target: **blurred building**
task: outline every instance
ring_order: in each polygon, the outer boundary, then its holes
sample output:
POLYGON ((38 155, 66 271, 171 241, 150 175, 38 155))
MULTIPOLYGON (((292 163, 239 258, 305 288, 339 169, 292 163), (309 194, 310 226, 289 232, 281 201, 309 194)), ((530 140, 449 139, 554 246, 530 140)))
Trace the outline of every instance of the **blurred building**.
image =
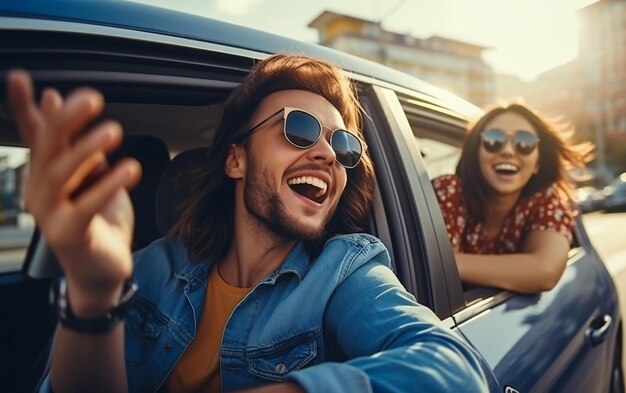
POLYGON ((578 125, 583 107, 582 82, 580 76, 580 66, 579 61, 575 59, 537 75, 533 81, 526 81, 516 76, 497 73, 495 74, 496 96, 496 101, 510 101, 521 99, 545 115, 563 117, 578 125))
POLYGON ((494 75, 495 97, 497 101, 511 101, 518 98, 526 96, 526 93, 529 83, 517 76, 495 72, 494 75))
POLYGON ((16 201, 19 211, 22 212, 26 210, 25 203, 25 199, 26 183, 28 178, 29 172, 29 162, 27 159, 25 162, 15 167, 16 177, 16 183, 15 187, 16 191, 16 201))
MULTIPOLYGON (((526 99, 532 106, 540 109, 542 113, 554 116, 562 116, 569 121, 580 125, 582 120, 581 116, 583 109, 582 82, 580 76, 580 64, 578 58, 546 71, 538 75, 531 85, 526 91, 526 99)), ((578 131, 586 131, 582 129, 578 131)))
POLYGON ((0 157, 0 226, 5 225, 15 225, 17 221, 19 213, 24 211, 24 198, 25 186, 28 174, 28 162, 23 162, 17 165, 10 165, 10 156, 2 155, 0 157))
POLYGON ((418 77, 428 82, 448 90, 480 106, 492 103, 495 96, 493 69, 482 59, 483 51, 489 48, 481 46, 437 36, 424 39, 402 34, 385 31, 380 23, 327 11, 325 11, 307 25, 318 30, 320 44, 367 59, 385 64, 399 70, 418 77))
MULTIPOLYGON (((576 140, 594 140, 593 129, 584 126, 584 109, 585 105, 581 75, 580 62, 577 58, 568 62, 541 73, 532 82, 520 82, 516 89, 508 92, 511 96, 515 93, 532 107, 538 110, 543 114, 552 117, 562 118, 563 121, 574 124, 577 131, 576 140)), ((505 94, 505 90, 498 90, 498 97, 503 97, 499 94, 505 94)))
POLYGON ((8 164, 9 161, 7 156, 0 156, 0 225, 7 223, 12 223, 11 219, 17 216, 16 203, 16 174, 15 169, 10 167, 8 164))
MULTIPOLYGON (((585 102, 579 128, 593 130, 597 149, 597 157, 599 168, 607 168, 607 164, 615 164, 626 170, 626 0, 600 0, 578 11, 579 31, 578 48, 581 73, 582 92, 585 102)), ((604 173, 607 178, 613 174, 604 173)))
POLYGON ((626 0, 600 0, 578 11, 579 32, 578 43, 578 58, 549 70, 537 76, 535 80, 527 82, 508 76, 496 75, 496 98, 507 99, 514 96, 521 96, 531 105, 547 115, 558 115, 576 125, 576 140, 590 140, 596 144, 595 158, 592 168, 599 178, 597 183, 606 184, 618 173, 626 170, 626 0))

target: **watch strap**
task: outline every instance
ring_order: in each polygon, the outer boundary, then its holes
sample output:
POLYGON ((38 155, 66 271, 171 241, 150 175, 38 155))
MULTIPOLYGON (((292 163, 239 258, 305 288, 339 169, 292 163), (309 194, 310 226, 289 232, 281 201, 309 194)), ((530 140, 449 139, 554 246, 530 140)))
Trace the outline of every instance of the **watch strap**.
POLYGON ((68 329, 82 333, 91 334, 101 334, 106 333, 113 329, 123 318, 128 304, 135 294, 138 288, 137 284, 133 281, 129 280, 125 282, 123 292, 120 299, 115 306, 114 306, 103 315, 98 317, 88 318, 77 317, 73 312, 69 302, 67 282, 64 277, 60 277, 53 282, 50 294, 50 301, 56 307, 57 315, 62 326, 68 329))

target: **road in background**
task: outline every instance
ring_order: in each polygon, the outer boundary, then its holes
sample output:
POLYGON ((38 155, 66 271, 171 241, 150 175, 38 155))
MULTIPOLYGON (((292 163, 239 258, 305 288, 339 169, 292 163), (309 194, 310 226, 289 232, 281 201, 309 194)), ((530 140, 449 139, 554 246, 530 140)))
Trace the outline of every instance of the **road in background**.
POLYGON ((595 248, 600 255, 612 277, 616 285, 620 298, 621 306, 624 316, 626 313, 626 213, 611 213, 596 212, 586 214, 582 217, 587 232, 595 248))
POLYGON ((0 226, 0 273, 14 271, 20 269, 24 259, 28 245, 32 235, 33 229, 32 227, 24 228, 5 226, 0 226))
POLYGON ((626 271, 626 213, 611 213, 595 212, 583 215, 583 221, 587 232, 594 246, 611 272, 617 272, 626 271))

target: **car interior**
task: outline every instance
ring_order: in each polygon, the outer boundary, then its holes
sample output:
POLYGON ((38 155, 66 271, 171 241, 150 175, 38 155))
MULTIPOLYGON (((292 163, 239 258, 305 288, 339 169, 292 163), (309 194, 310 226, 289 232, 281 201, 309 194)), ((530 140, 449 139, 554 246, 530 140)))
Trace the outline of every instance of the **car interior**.
MULTIPOLYGON (((170 95, 167 91, 155 94, 144 103, 138 103, 143 97, 133 97, 122 86, 93 83, 111 101, 101 118, 113 118, 121 122, 125 130, 125 136, 121 147, 108 157, 111 164, 124 157, 133 157, 143 165, 142 181, 129 193, 134 206, 136 222, 133 244, 133 250, 141 248, 162 235, 168 224, 162 224, 172 219, 173 213, 165 212, 164 208, 172 198, 168 191, 177 190, 171 185, 159 187, 162 176, 174 156, 194 146, 207 146, 211 140, 211 131, 215 129, 220 107, 219 102, 235 84, 224 84, 216 88, 204 89, 201 100, 195 95, 190 96, 187 92, 170 95), (160 210, 166 219, 159 221, 157 214, 160 210), (157 209, 157 199, 160 203, 157 209)), ((51 280, 60 273, 52 254, 32 222, 26 221, 24 227, 28 237, 25 243, 0 245, 0 271, 7 274, 0 274, 0 305, 6 322, 0 323, 0 344, 3 354, 0 361, 0 391, 32 391, 37 384, 48 362, 49 349, 56 324, 56 314, 47 301, 51 280)), ((0 156, 18 155, 22 160, 20 167, 27 158, 27 151, 22 147, 18 133, 8 114, 8 109, 4 100, 0 105, 0 156)), ((66 91, 76 85, 68 83, 52 83, 66 91)), ((2 222, 4 217, 0 217, 0 222, 10 231, 15 222, 2 222)), ((136 89, 150 95, 154 90, 136 89)), ((6 163, 1 169, 18 164, 6 163)), ((1 75, 3 82, 7 75, 1 75)))
MULTIPOLYGON (((200 77, 186 80, 179 76, 161 76, 150 79, 144 74, 77 72, 71 74, 65 71, 33 71, 39 89, 47 84, 57 86, 63 94, 86 82, 104 93, 107 103, 102 119, 116 119, 124 126, 125 134, 122 146, 109 157, 111 164, 124 157, 134 157, 141 163, 144 170, 141 183, 129 193, 135 210, 136 225, 133 243, 133 250, 141 248, 168 232, 178 213, 172 207, 187 193, 177 180, 178 175, 206 154, 216 128, 222 101, 246 72, 244 67, 228 81, 200 77), (112 83, 113 78, 124 83, 112 83)), ((51 279, 61 273, 35 226, 31 224, 32 233, 23 252, 9 254, 10 264, 16 270, 22 269, 27 275, 0 274, 0 305, 5 312, 5 318, 14 322, 0 324, 0 346, 9 356, 3 356, 0 361, 0 387, 8 386, 10 391, 29 391, 35 386, 47 364, 50 345, 56 323, 54 312, 46 302, 51 279)), ((430 178, 454 171, 460 152, 464 122, 451 114, 447 122, 428 117, 428 112, 419 111, 407 100, 401 100, 417 141, 430 178)), ((375 192, 374 207, 368 231, 377 235, 387 246, 394 262, 394 246, 380 192, 377 187, 375 192)), ((6 102, 0 100, 0 149, 17 149, 26 158, 17 130, 10 119, 6 102)), ((473 288, 465 291, 466 303, 472 304, 502 291, 490 288, 473 288)), ((394 263, 393 267, 400 278, 411 280, 424 276, 423 272, 398 271, 394 263)), ((368 141, 377 136, 375 131, 376 125, 365 119, 364 131, 368 141)), ((365 97, 361 102, 368 113, 373 110, 365 97)), ((420 292, 428 293, 426 286, 414 284, 420 292)), ((4 89, 5 74, 0 73, 0 88, 4 89)), ((16 251, 0 249, 0 254, 16 251)))
MULTIPOLYGON (((143 167, 142 181, 129 193, 135 212, 135 229, 132 247, 136 251, 168 232, 178 214, 174 207, 187 193, 178 176, 207 154, 219 118, 221 103, 235 83, 214 84, 204 87, 202 92, 191 95, 169 87, 166 83, 162 85, 164 92, 153 86, 149 89, 102 83, 97 79, 89 84, 102 91, 108 102, 100 119, 115 119, 123 125, 125 134, 122 145, 108 157, 111 165, 125 157, 134 157, 143 167), (150 96, 147 103, 143 102, 144 96, 136 97, 137 91, 150 96)), ((4 349, 0 362, 0 391, 31 391, 37 386, 49 363, 49 356, 57 317, 47 301, 51 280, 62 272, 33 222, 26 225, 29 237, 19 250, 0 248, 0 256, 6 254, 7 266, 0 275, 0 304, 9 323, 0 324, 0 347, 4 349)), ((0 101, 0 156, 19 152, 22 160, 20 167, 27 161, 28 151, 23 147, 18 131, 10 118, 6 101, 0 101)), ((80 85, 81 81, 69 83, 63 75, 34 72, 37 94, 42 86, 49 84, 60 87, 61 92, 65 93, 80 85)), ((376 233, 375 218, 371 217, 370 232, 376 233)), ((4 81, 0 83, 0 88, 4 89, 4 81)), ((3 81, 7 75, 0 75, 3 81)))

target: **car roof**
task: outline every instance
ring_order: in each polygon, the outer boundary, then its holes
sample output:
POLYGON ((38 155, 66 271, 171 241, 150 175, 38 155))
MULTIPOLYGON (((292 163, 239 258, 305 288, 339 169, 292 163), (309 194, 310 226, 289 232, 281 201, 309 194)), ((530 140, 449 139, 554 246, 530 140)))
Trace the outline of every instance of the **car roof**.
MULTIPOLYGON (((382 65, 320 45, 307 43, 233 24, 200 16, 125 0, 26 0, 0 3, 0 29, 7 17, 69 22, 118 28, 194 40, 266 54, 286 52, 293 53, 301 53, 327 60, 354 74, 363 76, 376 81, 381 81, 425 95, 467 118, 475 117, 481 111, 475 106, 463 99, 442 89, 433 86, 415 77, 382 65)), ((23 28, 38 28, 25 22, 23 28)))

